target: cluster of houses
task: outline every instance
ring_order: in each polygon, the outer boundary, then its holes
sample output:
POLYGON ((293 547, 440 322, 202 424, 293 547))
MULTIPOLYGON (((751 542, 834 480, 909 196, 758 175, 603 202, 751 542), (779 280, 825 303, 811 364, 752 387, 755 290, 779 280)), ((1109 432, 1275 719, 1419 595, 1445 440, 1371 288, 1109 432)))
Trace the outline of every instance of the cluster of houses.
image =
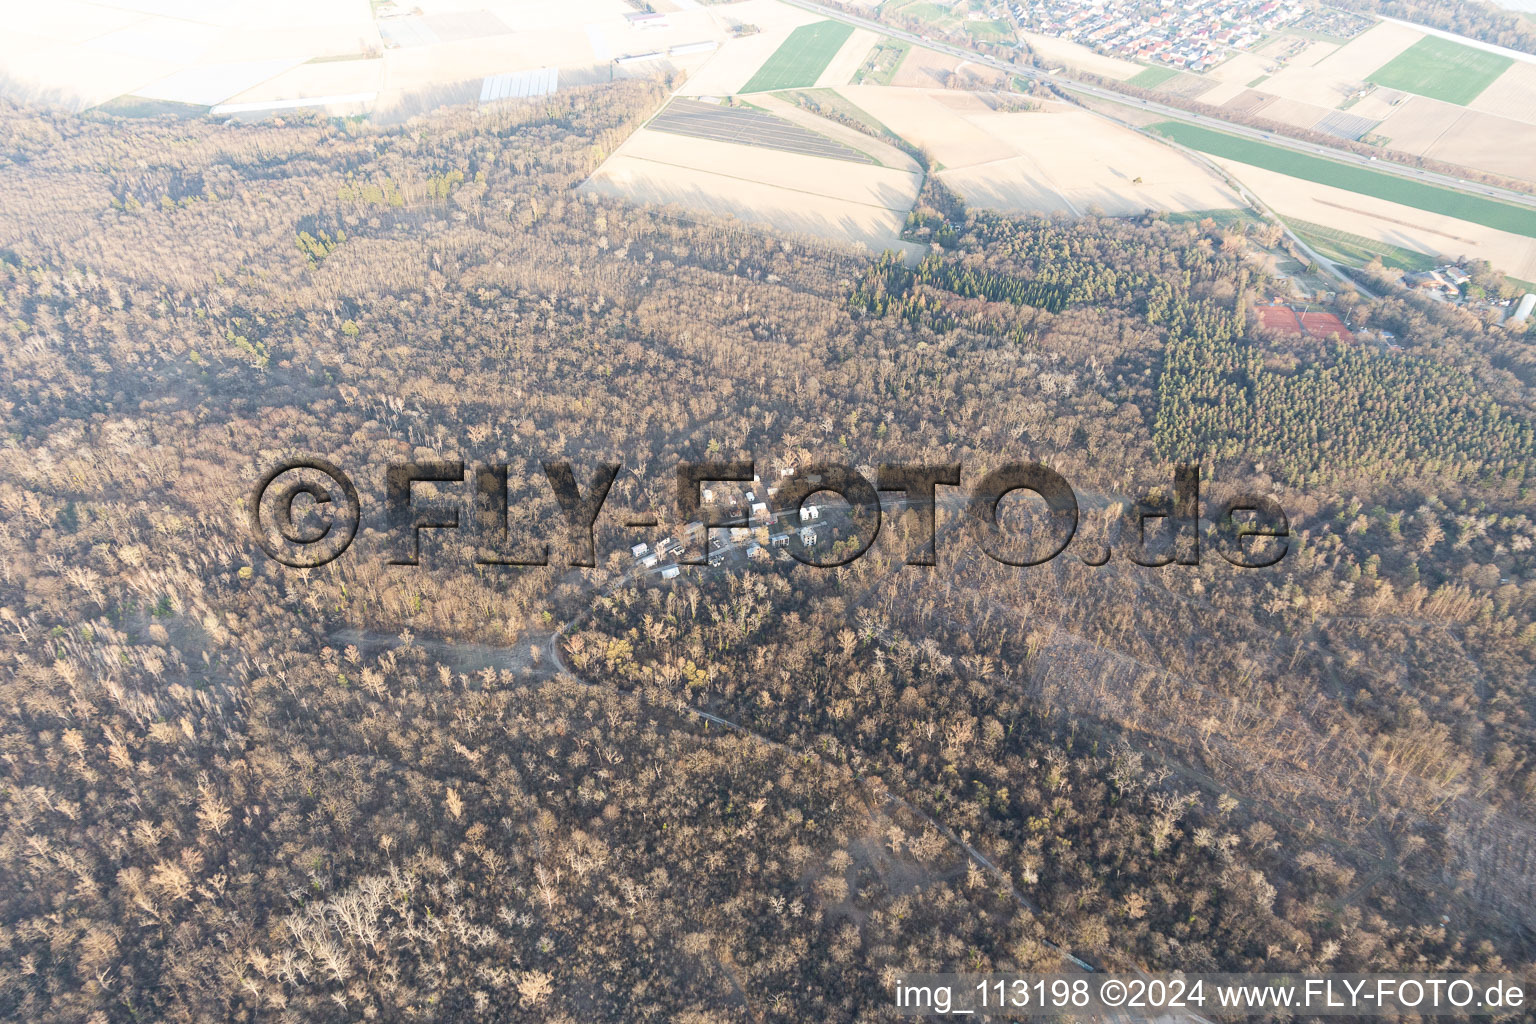
POLYGON ((1426 271, 1405 273, 1398 281, 1404 288, 1440 301, 1459 302, 1463 296, 1462 288, 1470 279, 1470 275, 1458 265, 1445 265, 1426 271))
MULTIPOLYGON (((700 491, 703 504, 725 507, 728 526, 710 532, 707 557, 711 566, 721 565, 732 551, 739 551, 750 560, 769 560, 777 553, 784 557, 791 540, 790 525, 771 510, 769 502, 778 492, 778 486, 764 485, 759 475, 746 487, 717 483, 700 491)), ((685 546, 683 541, 668 536, 653 548, 647 543, 632 545, 631 553, 639 570, 647 571, 659 569, 662 579, 673 579, 681 573, 675 559, 685 546)), ((808 547, 816 544, 820 536, 821 505, 808 502, 801 509, 799 532, 801 542, 808 547)), ((685 525, 686 542, 697 542, 705 532, 702 521, 693 521, 685 525)), ((793 469, 780 470, 780 477, 793 476, 793 469)))
POLYGON ((1161 0, 1104 0, 1087 4, 1078 0, 1048 0, 1035 4, 1010 3, 1009 10, 1024 29, 1073 41, 1119 56, 1157 62, 1193 72, 1204 71, 1226 60, 1232 49, 1243 49, 1302 16, 1306 9, 1301 3, 1278 0, 1161 0))
POLYGON ((1463 267, 1453 264, 1445 264, 1426 271, 1404 273, 1397 281, 1401 286, 1419 295, 1450 304, 1470 304, 1474 306, 1493 306, 1506 309, 1505 320, 1515 323, 1525 323, 1536 308, 1536 293, 1527 293, 1518 300, 1504 299, 1489 300, 1474 292, 1469 294, 1465 287, 1471 280, 1471 276, 1463 267))

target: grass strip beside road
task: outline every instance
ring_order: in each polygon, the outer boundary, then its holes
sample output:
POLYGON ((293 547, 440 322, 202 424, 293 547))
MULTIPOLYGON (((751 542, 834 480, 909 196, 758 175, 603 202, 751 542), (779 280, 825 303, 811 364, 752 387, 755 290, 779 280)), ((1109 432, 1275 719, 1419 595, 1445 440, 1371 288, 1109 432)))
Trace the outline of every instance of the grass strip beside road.
POLYGON ((1324 257, 1347 266, 1363 267, 1374 257, 1379 258, 1384 266, 1407 271, 1423 271, 1433 269, 1439 261, 1435 256, 1350 233, 1329 226, 1286 218, 1286 222, 1305 243, 1324 257))
POLYGON ((1316 156, 1182 122, 1166 121, 1149 126, 1155 131, 1183 145, 1209 155, 1245 163, 1289 176, 1536 239, 1536 209, 1523 207, 1316 156))
POLYGON ((1142 88, 1153 88, 1177 76, 1179 72, 1172 68, 1155 66, 1146 68, 1128 80, 1128 84, 1142 88))

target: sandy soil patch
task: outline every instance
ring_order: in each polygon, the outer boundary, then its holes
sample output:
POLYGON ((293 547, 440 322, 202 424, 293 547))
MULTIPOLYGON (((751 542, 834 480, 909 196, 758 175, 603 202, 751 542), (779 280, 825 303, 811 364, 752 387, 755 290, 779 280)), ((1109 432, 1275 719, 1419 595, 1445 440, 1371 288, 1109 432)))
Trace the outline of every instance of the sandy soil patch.
POLYGON ((859 243, 875 251, 889 248, 916 251, 898 238, 919 187, 920 175, 916 172, 838 161, 641 130, 637 132, 581 187, 585 190, 650 203, 667 203, 837 241, 859 243))
POLYGON ((877 33, 864 29, 856 28, 818 78, 816 83, 817 87, 834 87, 848 84, 880 37, 877 33))
POLYGON ((1071 41, 1022 31, 1020 35, 1029 46, 1044 59, 1117 80, 1124 80, 1132 77, 1144 70, 1143 66, 1136 63, 1100 54, 1085 46, 1071 41))
MULTIPOLYGON (((1472 110, 1536 124, 1536 63, 1517 62, 1483 91, 1469 106, 1472 110)), ((1532 162, 1536 162, 1536 155, 1531 155, 1532 162)))
POLYGON ((1382 22, 1324 57, 1311 67, 1294 62, 1262 84, 1264 90, 1292 100, 1333 109, 1363 84, 1365 77, 1421 38, 1424 34, 1402 25, 1382 22))
POLYGON ((1536 240, 1364 195, 1300 180, 1243 163, 1212 158, 1283 216, 1324 224, 1347 232, 1431 254, 1487 259, 1497 268, 1526 281, 1536 275, 1536 240))
POLYGON ((1413 96, 1396 107, 1375 130, 1389 139, 1391 148, 1418 155, 1425 155, 1465 112, 1464 108, 1426 97, 1413 96))

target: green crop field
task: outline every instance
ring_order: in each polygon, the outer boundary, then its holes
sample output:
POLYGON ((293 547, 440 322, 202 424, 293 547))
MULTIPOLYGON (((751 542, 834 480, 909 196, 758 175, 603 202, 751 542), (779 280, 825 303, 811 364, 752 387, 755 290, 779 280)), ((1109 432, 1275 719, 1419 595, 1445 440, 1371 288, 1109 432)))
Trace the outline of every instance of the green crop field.
POLYGON ((1397 89, 1460 105, 1468 104, 1514 63, 1513 59, 1431 36, 1423 38, 1368 76, 1367 80, 1381 86, 1397 89))
POLYGON ((774 91, 784 89, 814 86, 818 78, 853 31, 852 26, 839 22, 824 21, 796 28, 785 41, 764 63, 742 89, 743 93, 774 91))
POLYGON ((1128 80, 1129 84, 1143 88, 1153 88, 1180 74, 1176 69, 1164 67, 1148 67, 1128 80))
POLYGON ((899 13, 925 22, 936 23, 942 21, 954 21, 954 15, 950 8, 925 0, 897 0, 897 2, 886 4, 882 13, 892 14, 899 13))
POLYGON ((1363 266, 1374 257, 1379 257, 1383 265, 1407 271, 1422 271, 1432 269, 1439 262, 1433 256, 1364 237, 1323 225, 1288 218, 1287 223, 1308 245, 1325 257, 1348 266, 1363 266))
POLYGON ((965 31, 974 38, 983 41, 991 41, 1011 39, 1015 36, 1012 27, 1006 22, 991 20, 987 21, 965 21, 965 31))
POLYGON ((1536 210, 1372 170, 1302 153, 1186 123, 1167 121, 1151 125, 1152 129, 1181 144, 1207 154, 1246 163, 1303 180, 1310 181, 1436 213, 1536 239, 1536 210))
POLYGON ((902 62, 910 50, 911 44, 885 37, 877 42, 859 70, 855 73, 854 84, 870 83, 882 85, 890 85, 902 62))
POLYGON ((1263 223, 1262 219, 1249 210, 1236 208, 1169 212, 1165 219, 1171 223, 1190 223, 1197 224, 1208 219, 1223 227, 1241 227, 1250 223, 1263 223))

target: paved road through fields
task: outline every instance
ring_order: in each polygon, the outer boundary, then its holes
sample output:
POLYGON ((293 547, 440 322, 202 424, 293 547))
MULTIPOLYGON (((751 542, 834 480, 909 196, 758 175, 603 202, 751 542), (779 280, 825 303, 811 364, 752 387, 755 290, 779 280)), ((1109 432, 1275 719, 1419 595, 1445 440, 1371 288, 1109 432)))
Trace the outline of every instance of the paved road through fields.
POLYGON ((876 21, 849 14, 808 0, 782 0, 787 3, 830 19, 837 20, 1025 78, 1049 82, 1061 90, 1142 109, 1170 119, 1197 124, 1268 144, 1367 168, 1371 170, 1536 209, 1536 196, 1383 160, 1376 160, 1347 151, 1298 140, 1133 96, 1110 89, 1048 74, 1036 68, 1021 66, 942 42, 876 21))

